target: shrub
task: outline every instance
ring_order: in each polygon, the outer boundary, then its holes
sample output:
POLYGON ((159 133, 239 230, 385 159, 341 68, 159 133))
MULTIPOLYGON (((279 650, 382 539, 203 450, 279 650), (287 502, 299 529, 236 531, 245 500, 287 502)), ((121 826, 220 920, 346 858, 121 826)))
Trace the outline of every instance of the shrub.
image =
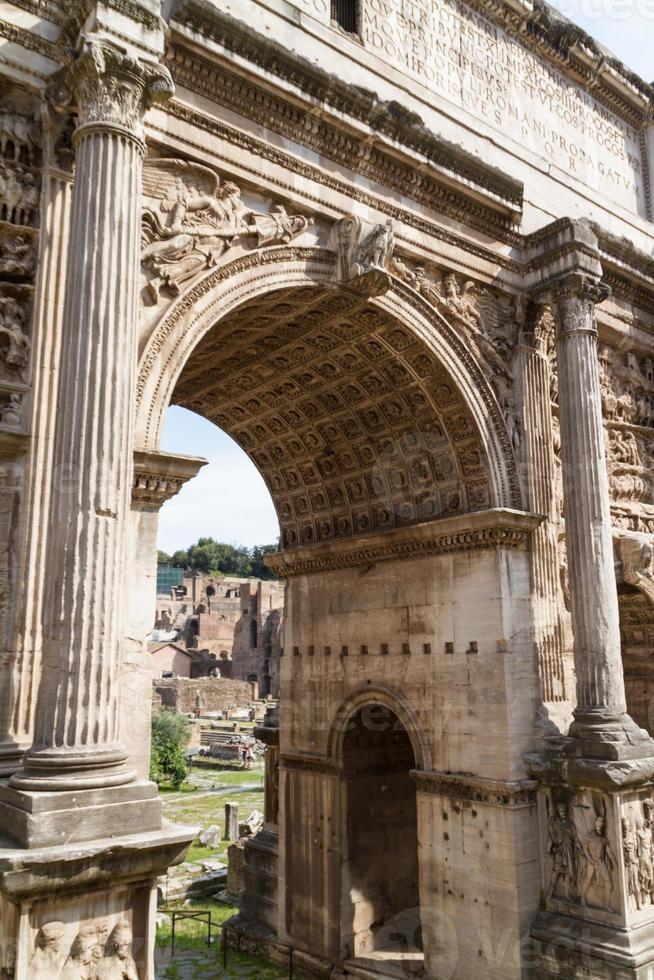
POLYGON ((177 790, 187 778, 189 768, 184 749, 190 738, 188 719, 164 707, 152 715, 152 737, 150 767, 150 778, 158 784, 168 782, 177 790))

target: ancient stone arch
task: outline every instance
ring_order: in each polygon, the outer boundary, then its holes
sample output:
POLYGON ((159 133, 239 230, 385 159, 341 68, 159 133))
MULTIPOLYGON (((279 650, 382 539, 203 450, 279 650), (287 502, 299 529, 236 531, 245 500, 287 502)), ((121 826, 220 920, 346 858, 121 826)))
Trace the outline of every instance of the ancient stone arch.
MULTIPOLYGON (((219 265, 179 297, 155 327, 142 352, 139 368, 136 429, 136 444, 148 450, 157 448, 165 410, 175 392, 175 401, 208 416, 233 436, 252 457, 266 478, 279 514, 285 544, 319 541, 318 530, 287 522, 291 508, 288 489, 264 444, 274 438, 275 425, 281 441, 300 426, 310 429, 287 457, 297 459, 325 449, 328 441, 315 430, 350 408, 359 417, 367 409, 369 417, 348 418, 350 433, 334 431, 334 440, 373 444, 385 437, 395 441, 386 449, 385 467, 402 457, 418 466, 430 439, 450 451, 459 480, 453 479, 454 467, 441 455, 441 463, 450 468, 450 500, 443 506, 427 497, 436 477, 415 478, 422 491, 423 507, 404 517, 402 523, 491 506, 520 508, 521 498, 515 461, 502 415, 490 384, 446 318, 406 285, 395 279, 387 293, 371 299, 347 288, 336 279, 335 256, 327 250, 288 247, 255 252, 219 265), (283 388, 290 388, 289 404, 301 396, 302 382, 286 381, 285 374, 300 370, 306 364, 303 380, 309 401, 318 381, 320 368, 334 372, 319 393, 325 404, 304 404, 309 414, 296 411, 293 426, 277 414, 284 411, 283 388), (249 374, 257 359, 242 352, 249 344, 261 345, 259 354, 278 359, 266 382, 249 374), (253 391, 244 408, 234 406, 240 371, 253 391), (413 451, 399 442, 409 429, 423 431, 413 451), (382 415, 378 406, 405 385, 404 401, 393 401, 382 415), (368 371, 369 389, 350 379, 361 370, 368 371), (268 420, 273 428, 260 424, 247 428, 248 417, 268 420), (221 389, 219 361, 230 360, 222 370, 228 395, 221 389), (348 385, 349 404, 336 389, 348 385), (379 375, 379 362, 396 377, 379 375), (257 384, 267 402, 256 399, 257 384), (276 384, 279 388, 276 406, 272 404, 276 384), (466 487, 457 500, 457 484, 466 487)), ((363 524, 342 529, 339 536, 393 525, 367 515, 363 524)), ((356 459, 346 472, 363 480, 374 462, 369 444, 370 461, 356 459)), ((327 470, 308 478, 309 485, 330 480, 327 470)), ((397 497, 415 492, 415 483, 398 487, 397 497)), ((393 488, 375 496, 390 505, 393 488)), ((365 503, 369 497, 362 483, 358 498, 365 503)), ((318 511, 337 510, 326 499, 318 511)), ((344 477, 336 466, 333 477, 344 477)), ((310 504, 305 513, 316 517, 310 504)))
POLYGON ((328 757, 342 763, 343 745, 349 723, 354 716, 363 709, 381 705, 394 715, 407 733, 411 741, 417 770, 427 772, 431 771, 431 754, 428 740, 425 735, 420 721, 412 707, 411 702, 398 691, 388 687, 366 685, 352 692, 346 700, 339 705, 335 713, 329 733, 327 751, 328 757))

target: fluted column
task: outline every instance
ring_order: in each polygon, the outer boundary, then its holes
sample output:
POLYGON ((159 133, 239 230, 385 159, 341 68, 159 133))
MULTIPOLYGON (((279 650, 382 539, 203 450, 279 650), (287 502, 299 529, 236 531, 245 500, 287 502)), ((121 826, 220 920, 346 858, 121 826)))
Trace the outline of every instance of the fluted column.
POLYGON ((60 302, 65 274, 70 203, 70 175, 49 165, 43 175, 41 238, 42 242, 33 327, 35 354, 31 430, 31 450, 29 467, 26 524, 26 552, 24 558, 17 616, 15 654, 0 675, 4 711, 0 711, 0 776, 10 775, 19 767, 24 752, 31 742, 33 714, 36 698, 35 692, 39 674, 40 606, 48 561, 45 534, 50 492, 54 482, 51 469, 52 438, 56 422, 52 404, 54 400, 53 380, 58 372, 62 314, 60 302))
POLYGON ((561 276, 547 295, 555 315, 564 496, 577 695, 577 704, 569 734, 580 741, 579 754, 609 758, 652 750, 652 743, 627 715, 620 642, 619 614, 612 541, 610 505, 598 369, 595 305, 609 295, 599 279, 587 274, 571 271, 561 276))
POLYGON ((556 495, 556 466, 553 447, 554 440, 550 395, 550 369, 547 354, 548 337, 553 329, 552 317, 537 307, 531 311, 520 337, 520 354, 519 359, 523 405, 526 478, 530 511, 546 516, 546 520, 535 529, 531 538, 531 563, 535 628, 542 701, 553 711, 553 704, 566 702, 564 660, 564 634, 558 599, 559 589, 558 556, 558 511, 556 495))
POLYGON ((60 94, 76 103, 78 124, 75 135, 76 160, 54 452, 54 476, 48 540, 49 572, 44 600, 42 670, 33 746, 11 784, 20 789, 61 789, 112 786, 134 779, 126 764, 126 751, 118 740, 118 692, 122 634, 121 586, 124 573, 127 522, 132 484, 132 439, 136 360, 137 288, 142 157, 144 152, 142 117, 148 106, 171 95, 172 83, 166 70, 128 55, 113 43, 86 36, 60 94))

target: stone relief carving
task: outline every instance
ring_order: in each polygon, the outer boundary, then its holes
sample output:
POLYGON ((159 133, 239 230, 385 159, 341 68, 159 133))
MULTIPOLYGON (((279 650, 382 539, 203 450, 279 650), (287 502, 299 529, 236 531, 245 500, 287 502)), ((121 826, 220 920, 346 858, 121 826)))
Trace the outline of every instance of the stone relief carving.
POLYGON ((559 896, 573 901, 575 888, 578 884, 582 850, 577 831, 575 826, 569 815, 568 804, 564 801, 560 801, 555 807, 549 822, 549 852, 552 864, 552 873, 550 889, 550 896, 559 896))
POLYGON ((0 108, 0 156, 4 159, 10 159, 15 164, 24 164, 31 166, 37 164, 41 145, 41 136, 39 127, 35 120, 34 113, 9 102, 0 108))
POLYGON ((638 355, 633 352, 618 352, 606 344, 602 344, 598 351, 603 413, 608 422, 619 422, 650 428, 654 427, 654 383, 652 379, 654 368, 652 359, 638 355))
POLYGON ((52 980, 56 978, 63 980, 139 980, 139 973, 132 954, 133 933, 130 923, 124 919, 119 920, 111 930, 106 920, 99 919, 81 925, 72 943, 65 941, 66 925, 57 920, 43 924, 36 935, 35 948, 30 961, 30 976, 37 980, 52 980))
POLYGON ((138 973, 132 954, 132 930, 130 924, 126 921, 120 921, 114 927, 110 935, 106 950, 106 954, 99 962, 94 975, 97 980, 139 980, 138 973))
POLYGON ((622 834, 622 843, 628 901, 631 911, 640 911, 646 906, 654 905, 654 858, 653 843, 654 821, 654 800, 648 798, 641 801, 633 801, 623 808, 623 814, 621 822, 622 834))
POLYGON ((12 428, 20 428, 22 409, 22 394, 11 386, 23 388, 28 378, 31 351, 30 324, 37 258, 40 195, 41 129, 36 107, 31 96, 15 88, 4 91, 0 88, 0 380, 3 384, 0 396, 0 425, 12 428))
POLYGON ((421 265, 412 267, 404 261, 396 257, 391 260, 391 271, 411 286, 447 318, 449 323, 459 331, 466 345, 493 387, 499 401, 513 450, 518 453, 522 430, 522 422, 514 393, 514 354, 517 337, 517 325, 524 311, 520 298, 515 301, 485 288, 480 288, 471 280, 463 280, 452 272, 429 272, 421 265))
POLYGON ((358 291, 369 296, 378 295, 388 290, 391 283, 388 271, 395 241, 392 221, 390 219, 384 224, 374 224, 364 221, 356 215, 348 215, 335 224, 332 234, 332 241, 338 257, 340 280, 358 291))
POLYGON ((5 395, 0 394, 0 399, 4 397, 4 401, 0 400, 0 424, 9 428, 17 428, 21 427, 23 407, 23 395, 12 392, 5 395))
POLYGON ((582 906, 592 905, 602 908, 612 908, 612 899, 615 886, 615 872, 617 868, 617 863, 606 833, 606 817, 599 813, 595 818, 592 832, 585 840, 582 845, 585 865, 581 887, 580 902, 582 906))
POLYGON ((32 279, 36 268, 36 237, 8 228, 0 230, 0 277, 32 279))
POLYGON ((54 920, 44 924, 37 933, 35 949, 30 961, 30 976, 37 980, 49 980, 53 977, 58 977, 63 967, 66 957, 63 946, 63 942, 65 934, 65 925, 60 921, 54 920))
POLYGON ((569 799, 546 799, 549 812, 548 827, 548 853, 550 861, 550 898, 587 907, 611 911, 615 910, 618 862, 607 834, 605 803, 599 794, 580 794, 569 799))
POLYGON ((8 368, 24 369, 29 361, 31 343, 25 331, 25 314, 15 297, 0 297, 0 355, 8 368))
POLYGON ((150 276, 147 291, 150 301, 157 304, 162 290, 174 295, 180 293, 185 285, 203 271, 212 267, 225 252, 237 245, 249 248, 288 243, 308 227, 308 219, 300 215, 289 215, 282 205, 273 206, 268 213, 259 213, 248 210, 241 200, 241 189, 233 181, 224 181, 209 168, 182 160, 153 159, 146 161, 144 169, 144 195, 154 206, 144 208, 141 263, 150 276))
POLYGON ((651 532, 654 528, 654 444, 649 436, 638 429, 634 430, 628 426, 615 424, 606 428, 606 454, 614 524, 631 530, 651 532))

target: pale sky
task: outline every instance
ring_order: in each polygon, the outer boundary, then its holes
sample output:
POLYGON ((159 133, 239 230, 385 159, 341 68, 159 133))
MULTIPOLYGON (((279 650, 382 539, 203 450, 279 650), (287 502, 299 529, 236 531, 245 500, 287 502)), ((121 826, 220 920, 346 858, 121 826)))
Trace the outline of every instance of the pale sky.
MULTIPOLYGON (((201 536, 210 536, 225 542, 248 545, 274 543, 279 535, 278 523, 269 493, 257 470, 240 448, 216 426, 191 412, 173 407, 168 411, 162 442, 163 450, 202 456, 209 460, 209 465, 162 509, 159 527, 159 548, 168 552, 189 546, 201 536)), ((554 0, 553 5, 571 20, 575 21, 649 83, 654 80, 652 53, 654 46, 654 0, 554 0)))
POLYGON ((654 46, 654 0, 549 0, 552 4, 569 19, 579 25, 614 54, 648 83, 654 82, 654 65, 652 61, 652 50, 654 46))
POLYGON ((195 543, 200 536, 210 536, 227 543, 248 545, 277 543, 279 527, 270 495, 257 469, 240 447, 217 426, 192 412, 173 406, 167 411, 161 445, 162 450, 204 457, 210 461, 196 477, 183 487, 179 494, 162 507, 159 524, 158 547, 169 553, 195 543))

